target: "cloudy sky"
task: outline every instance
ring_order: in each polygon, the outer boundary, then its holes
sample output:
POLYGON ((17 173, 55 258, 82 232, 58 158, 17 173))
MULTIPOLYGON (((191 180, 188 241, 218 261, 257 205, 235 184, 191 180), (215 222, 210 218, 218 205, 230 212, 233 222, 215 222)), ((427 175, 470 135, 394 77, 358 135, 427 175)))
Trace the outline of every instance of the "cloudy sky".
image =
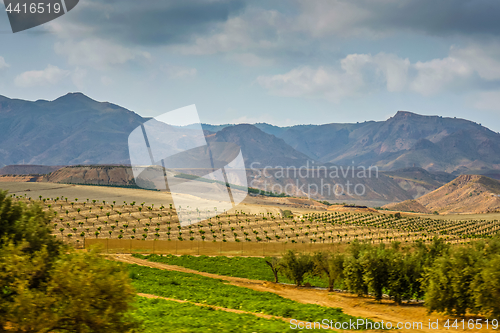
POLYGON ((196 104, 202 121, 212 123, 266 122, 278 125, 384 120, 403 109, 422 114, 462 117, 478 122, 497 132, 500 128, 500 0, 268 0, 194 0, 184 1, 147 0, 80 0, 79 5, 66 15, 48 24, 12 35, 6 13, 0 14, 0 95, 31 100, 56 98, 69 92, 80 91, 97 100, 113 102, 145 116, 153 116, 191 104, 196 104))

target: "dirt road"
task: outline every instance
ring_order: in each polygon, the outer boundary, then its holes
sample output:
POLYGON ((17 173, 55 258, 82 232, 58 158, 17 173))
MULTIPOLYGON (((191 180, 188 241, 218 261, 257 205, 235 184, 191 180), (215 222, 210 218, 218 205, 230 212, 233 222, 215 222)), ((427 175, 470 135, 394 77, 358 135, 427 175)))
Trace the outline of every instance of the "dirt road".
MULTIPOLYGON (((116 255, 109 255, 112 259, 130 264, 135 264, 155 268, 188 273, 192 273, 212 278, 222 279, 235 286, 244 287, 259 291, 272 292, 283 297, 302 303, 316 304, 322 306, 341 308, 345 314, 367 318, 377 321, 391 322, 395 328, 398 323, 410 325, 414 323, 422 323, 421 328, 413 327, 409 329, 397 330, 393 331, 398 332, 440 332, 461 331, 459 330, 449 330, 443 327, 446 320, 452 318, 441 315, 434 314, 428 315, 426 310, 422 305, 414 304, 397 305, 390 301, 386 301, 378 302, 371 298, 363 298, 351 294, 335 293, 329 293, 325 291, 308 288, 298 288, 294 286, 277 284, 266 281, 248 279, 244 278, 225 276, 197 271, 179 266, 151 262, 133 257, 127 254, 120 254, 116 255), (432 329, 428 327, 429 321, 434 322, 439 319, 439 325, 440 329, 432 329)), ((488 330, 484 329, 480 332, 488 332, 488 330)), ((476 330, 468 330, 472 332, 476 330)))

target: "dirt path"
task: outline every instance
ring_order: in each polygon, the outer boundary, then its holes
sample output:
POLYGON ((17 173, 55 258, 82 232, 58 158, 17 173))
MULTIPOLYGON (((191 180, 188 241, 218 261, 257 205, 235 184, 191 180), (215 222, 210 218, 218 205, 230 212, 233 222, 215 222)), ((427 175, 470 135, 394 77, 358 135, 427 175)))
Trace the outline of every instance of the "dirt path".
MULTIPOLYGON (((129 264, 135 264, 155 268, 188 273, 192 273, 212 278, 221 279, 235 286, 244 287, 259 291, 272 292, 283 297, 299 302, 309 304, 316 304, 321 306, 341 308, 343 312, 349 315, 367 318, 377 321, 391 322, 395 328, 398 323, 411 323, 418 322, 422 323, 421 328, 413 327, 409 329, 397 330, 393 330, 396 332, 440 332, 461 331, 453 329, 449 330, 443 327, 444 324, 449 317, 435 314, 428 315, 426 310, 423 306, 415 304, 407 304, 399 306, 390 301, 386 301, 378 302, 371 298, 362 298, 351 294, 335 293, 329 293, 322 290, 299 288, 294 286, 278 284, 266 281, 226 276, 202 272, 197 271, 179 266, 150 262, 146 260, 135 258, 127 254, 119 254, 117 255, 110 255, 111 258, 129 264), (439 319, 439 329, 430 329, 428 326, 429 320, 433 322, 439 319)), ((488 332, 485 328, 480 332, 488 332)), ((479 331, 477 330, 467 330, 470 331, 479 331)))

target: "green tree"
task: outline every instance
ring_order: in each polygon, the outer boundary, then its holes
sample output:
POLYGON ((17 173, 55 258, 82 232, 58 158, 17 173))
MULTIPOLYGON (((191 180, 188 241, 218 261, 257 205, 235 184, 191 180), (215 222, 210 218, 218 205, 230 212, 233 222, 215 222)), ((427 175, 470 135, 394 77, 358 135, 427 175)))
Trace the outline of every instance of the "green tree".
POLYGON ((60 331, 77 332, 126 332, 139 326, 131 313, 134 295, 127 272, 120 264, 105 259, 95 252, 83 253, 76 253, 58 241, 50 234, 49 219, 37 205, 13 204, 6 196, 5 192, 0 192, 0 332, 11 330, 21 333, 44 333, 60 331))
POLYGON ((420 282, 421 276, 420 263, 418 260, 419 256, 414 256, 410 253, 394 252, 389 260, 387 269, 388 271, 388 278, 387 285, 389 292, 389 294, 397 304, 401 304, 403 299, 408 299, 417 298, 421 295, 420 282))
POLYGON ((0 191, 0 247, 4 245, 7 240, 14 242, 14 244, 18 244, 24 241, 25 245, 22 251, 33 253, 40 250, 45 246, 51 255, 58 255, 62 243, 54 238, 51 234, 50 223, 51 219, 49 214, 44 213, 38 204, 33 204, 29 206, 21 202, 13 204, 12 200, 5 191, 0 191))
POLYGON ((48 254, 44 249, 31 256, 22 252, 22 245, 16 246, 11 243, 0 250, 0 285, 4 291, 0 303, 0 330, 9 326, 14 327, 16 332, 49 332, 56 331, 83 332, 126 332, 137 326, 137 322, 131 318, 131 305, 135 296, 126 271, 119 264, 104 259, 95 252, 85 253, 72 253, 59 256, 50 270, 47 279, 37 287, 33 287, 40 272, 46 269, 48 254))
POLYGON ((362 244, 357 240, 354 240, 349 249, 349 254, 344 263, 344 280, 347 287, 350 291, 358 294, 359 296, 368 294, 368 287, 364 279, 364 269, 362 265, 361 257, 363 253, 370 245, 362 244))
POLYGON ((318 252, 313 255, 314 269, 315 273, 319 275, 326 276, 328 283, 329 292, 333 291, 335 283, 344 278, 344 267, 345 257, 343 254, 327 252, 318 252))
POLYGON ((266 257, 265 260, 266 264, 270 267, 273 273, 275 281, 275 283, 279 283, 278 280, 278 274, 281 269, 282 269, 282 265, 279 259, 275 257, 266 257))
POLYGON ((444 239, 438 237, 434 237, 428 249, 427 249, 425 258, 426 260, 425 265, 429 267, 432 266, 433 263, 436 259, 448 254, 450 250, 450 249, 449 245, 445 243, 444 239))
POLYGON ((450 314, 463 315, 469 310, 475 309, 472 285, 481 269, 480 260, 481 253, 472 247, 465 247, 457 249, 451 253, 437 259, 432 267, 428 269, 425 277, 426 281, 425 285, 426 291, 426 306, 429 311, 437 311, 441 312, 445 311, 450 314))
POLYGON ((345 283, 348 290, 352 292, 356 293, 360 296, 368 294, 368 290, 367 285, 363 277, 364 273, 363 267, 360 260, 353 256, 348 256, 345 261, 344 266, 344 271, 345 283))
POLYGON ((389 250, 386 250, 384 244, 382 244, 376 248, 371 248, 365 251, 360 259, 363 270, 363 278, 366 285, 374 295, 376 300, 381 300, 383 295, 383 290, 388 287, 388 273, 389 262, 391 254, 389 250))
POLYGON ((313 269, 313 263, 310 254, 298 254, 290 249, 282 258, 282 265, 285 276, 295 282, 297 286, 302 285, 304 278, 305 274, 309 272, 313 269))
POLYGON ((497 254, 489 258, 483 269, 477 274, 473 283, 472 284, 474 295, 474 302, 475 312, 479 312, 493 319, 499 319, 500 317, 500 255, 497 254))

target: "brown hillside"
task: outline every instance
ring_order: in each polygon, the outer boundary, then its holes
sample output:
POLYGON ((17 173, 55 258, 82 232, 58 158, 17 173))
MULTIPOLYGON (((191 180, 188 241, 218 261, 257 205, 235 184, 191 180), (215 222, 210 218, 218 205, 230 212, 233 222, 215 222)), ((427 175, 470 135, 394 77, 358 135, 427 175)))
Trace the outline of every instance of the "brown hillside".
POLYGON ((133 175, 131 167, 121 166, 76 166, 74 167, 67 167, 57 170, 46 177, 47 181, 57 183, 87 184, 104 185, 129 185, 133 184, 133 175))
POLYGON ((393 203, 383 206, 383 208, 385 208, 396 211, 412 212, 429 214, 432 212, 417 201, 415 200, 408 200, 401 202, 397 203, 393 203))
POLYGON ((482 213, 500 211, 500 182, 491 178, 479 175, 462 175, 453 180, 440 188, 417 199, 417 201, 431 211, 437 211, 440 213, 482 213))

